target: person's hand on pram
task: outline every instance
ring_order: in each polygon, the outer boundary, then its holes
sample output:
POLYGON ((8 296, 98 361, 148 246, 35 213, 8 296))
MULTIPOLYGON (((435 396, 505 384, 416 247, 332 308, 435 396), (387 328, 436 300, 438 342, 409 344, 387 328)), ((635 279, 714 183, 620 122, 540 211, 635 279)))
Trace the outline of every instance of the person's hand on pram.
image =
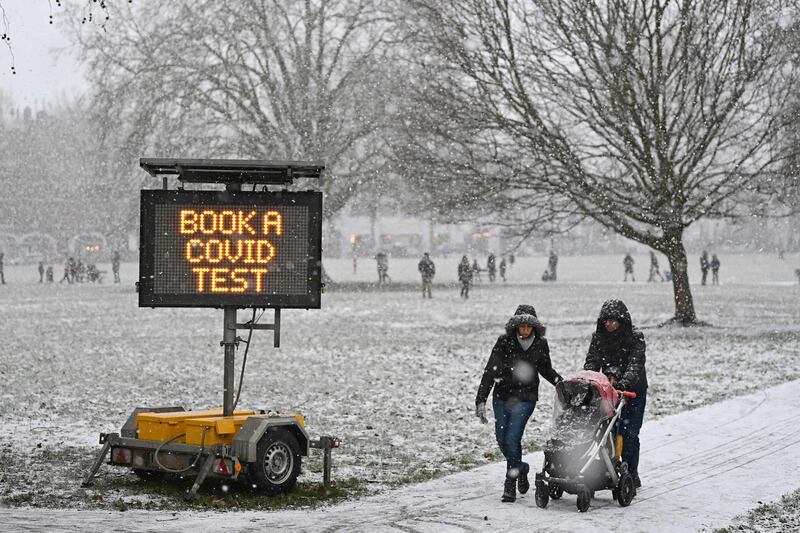
POLYGON ((606 369, 604 373, 609 380, 610 384, 616 389, 619 389, 619 381, 620 369, 616 367, 611 367, 606 369))
POLYGON ((477 403, 475 409, 475 414, 483 424, 489 423, 485 413, 486 407, 486 403, 477 403))

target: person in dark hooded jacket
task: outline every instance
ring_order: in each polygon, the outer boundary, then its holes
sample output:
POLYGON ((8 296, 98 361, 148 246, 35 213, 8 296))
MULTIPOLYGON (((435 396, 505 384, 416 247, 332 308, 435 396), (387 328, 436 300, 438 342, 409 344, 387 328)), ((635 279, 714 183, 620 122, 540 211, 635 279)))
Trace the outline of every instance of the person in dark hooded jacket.
POLYGON ((629 399, 621 414, 621 431, 623 439, 622 458, 626 463, 637 488, 641 485, 638 473, 639 451, 639 433, 643 420, 648 385, 645 367, 645 356, 646 346, 643 334, 633 326, 628 309, 621 300, 611 299, 603 304, 585 361, 584 369, 604 373, 609 376, 616 389, 635 392, 637 396, 633 399, 629 399))
POLYGON ((506 325, 506 333, 499 337, 486 364, 476 397, 476 415, 484 424, 488 421, 485 414, 486 401, 493 388, 493 408, 495 416, 495 434, 500 449, 507 461, 507 468, 502 502, 515 502, 517 485, 523 495, 529 488, 528 474, 530 465, 522 461, 522 449, 521 442, 525 427, 534 410, 538 397, 539 374, 554 385, 563 379, 552 367, 548 343, 545 337, 545 328, 538 319, 534 307, 529 305, 520 305, 506 325))

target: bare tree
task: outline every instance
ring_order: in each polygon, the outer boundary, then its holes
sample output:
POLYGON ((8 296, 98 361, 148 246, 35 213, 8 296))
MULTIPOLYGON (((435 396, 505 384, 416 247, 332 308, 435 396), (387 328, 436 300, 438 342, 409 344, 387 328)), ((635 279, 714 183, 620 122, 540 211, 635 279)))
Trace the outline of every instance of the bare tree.
POLYGON ((109 135, 108 142, 122 150, 127 163, 144 153, 162 156, 233 157, 265 159, 311 159, 324 161, 329 168, 324 185, 326 215, 336 213, 359 187, 377 173, 382 166, 379 132, 385 101, 382 85, 388 81, 383 60, 386 20, 376 0, 265 0, 239 1, 183 0, 131 6, 111 5, 113 26, 108 33, 94 32, 84 35, 77 24, 75 30, 96 96, 97 109, 109 135))
POLYGON ((777 22, 788 3, 753 0, 540 0, 533 2, 509 0, 412 1, 416 18, 417 72, 425 81, 414 94, 425 102, 424 113, 408 117, 402 160, 422 161, 444 174, 456 174, 465 193, 472 187, 473 201, 501 198, 519 213, 534 212, 537 221, 548 212, 594 219, 614 231, 666 254, 673 274, 676 322, 696 323, 683 240, 684 229, 703 217, 731 217, 780 207, 775 197, 776 185, 786 181, 779 171, 786 156, 780 138, 793 69, 777 22))

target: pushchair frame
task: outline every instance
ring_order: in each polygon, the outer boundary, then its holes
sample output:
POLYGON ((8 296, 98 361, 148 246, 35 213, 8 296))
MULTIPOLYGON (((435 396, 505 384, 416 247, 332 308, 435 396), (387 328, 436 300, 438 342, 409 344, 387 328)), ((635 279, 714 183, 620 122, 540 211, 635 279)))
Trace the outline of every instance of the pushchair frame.
POLYGON ((628 465, 621 459, 616 440, 621 412, 630 400, 637 396, 634 392, 612 389, 619 399, 613 410, 613 414, 604 421, 605 427, 600 438, 594 439, 591 445, 580 457, 576 476, 552 476, 547 473, 550 466, 546 452, 542 470, 535 475, 535 500, 538 507, 546 508, 550 499, 559 499, 564 492, 577 495, 576 506, 581 513, 587 511, 596 490, 604 490, 611 489, 613 498, 623 507, 630 505, 635 493, 634 479, 628 472, 628 465), (605 481, 601 484, 593 483, 584 476, 599 458, 604 467, 605 481))

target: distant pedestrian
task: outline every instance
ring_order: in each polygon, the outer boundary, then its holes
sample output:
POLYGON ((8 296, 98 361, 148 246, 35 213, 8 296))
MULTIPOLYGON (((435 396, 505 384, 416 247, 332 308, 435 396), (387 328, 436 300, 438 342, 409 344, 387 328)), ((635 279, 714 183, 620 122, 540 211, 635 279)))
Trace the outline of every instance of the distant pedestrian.
POLYGON ((712 271, 712 285, 719 285, 719 274, 720 262, 716 254, 713 254, 710 262, 710 266, 712 271))
POLYGON ((551 250, 548 260, 548 265, 549 277, 548 281, 557 281, 557 272, 558 256, 554 250, 551 250))
POLYGON ((39 283, 43 283, 44 279, 45 268, 44 265, 44 261, 40 261, 38 265, 39 281, 39 283))
POLYGON ((112 270, 114 278, 114 283, 120 283, 120 277, 119 273, 120 267, 120 256, 119 251, 115 250, 112 255, 112 270))
POLYGON ((700 264, 702 275, 701 285, 706 285, 707 277, 709 266, 708 251, 704 250, 700 258, 700 264))
POLYGON ((659 269, 659 265, 657 257, 654 251, 650 250, 650 270, 649 275, 648 282, 655 282, 655 277, 658 276, 659 280, 663 282, 664 279, 659 269))
POLYGON ((627 281, 629 273, 630 274, 632 282, 635 282, 634 270, 633 269, 634 264, 634 260, 630 253, 627 253, 623 259, 624 271, 624 281, 627 281))
POLYGON ((352 259, 352 263, 353 275, 356 275, 357 273, 357 268, 358 264, 357 257, 354 255, 352 259))
POLYGON ((78 259, 76 267, 76 278, 79 283, 83 283, 86 272, 86 267, 82 260, 78 259))
POLYGON ((473 262, 472 269, 472 279, 475 281, 481 281, 481 274, 480 274, 482 270, 479 266, 477 258, 475 258, 473 262))
POLYGON ((796 268, 798 269, 795 269, 795 274, 798 280, 798 284, 800 284, 800 268, 796 268))
POLYGON ((4 253, 0 253, 0 284, 5 284, 4 271, 4 253))
POLYGON ((70 284, 74 283, 73 282, 74 276, 74 259, 70 256, 64 264, 64 274, 62 278, 59 283, 66 281, 70 284))
POLYGON ((506 272, 507 266, 505 257, 503 257, 499 265, 499 273, 501 278, 503 282, 506 282, 506 272))
POLYGON ((418 264, 418 269, 422 278, 422 297, 425 298, 427 293, 428 299, 432 298, 431 287, 432 289, 432 282, 436 271, 434 262, 430 258, 429 253, 426 252, 418 264))
POLYGON ((48 265, 46 271, 46 279, 48 283, 53 283, 54 281, 54 273, 52 265, 48 265))
POLYGON ((509 268, 513 268, 515 261, 515 256, 512 252, 510 255, 509 253, 509 268))
POLYGON ((466 255, 462 257, 462 259, 458 266, 457 275, 458 273, 458 279, 461 283, 461 288, 460 297, 466 299, 468 298, 469 289, 473 278, 472 268, 466 255))
POLYGON ((387 254, 383 252, 379 252, 375 257, 377 266, 378 280, 378 284, 381 285, 389 282, 388 270, 389 266, 387 254))
POLYGON ((494 254, 491 251, 487 259, 487 269, 490 283, 495 281, 496 273, 496 259, 494 254))

